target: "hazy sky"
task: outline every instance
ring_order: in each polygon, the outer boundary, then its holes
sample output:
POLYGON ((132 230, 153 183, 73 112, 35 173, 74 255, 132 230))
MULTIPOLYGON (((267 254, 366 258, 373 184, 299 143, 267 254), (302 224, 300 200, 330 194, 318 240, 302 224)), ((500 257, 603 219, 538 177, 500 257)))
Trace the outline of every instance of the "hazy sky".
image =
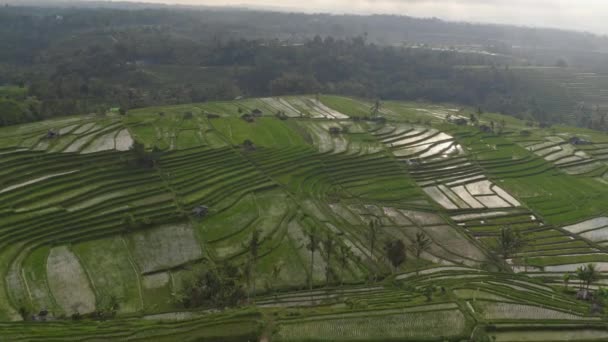
POLYGON ((437 17, 451 20, 513 24, 530 26, 553 27, 564 28, 608 34, 608 0, 279 0, 143 0, 126 0, 144 2, 213 5, 224 6, 258 6, 297 11, 365 14, 378 13, 400 14, 421 17, 437 17))

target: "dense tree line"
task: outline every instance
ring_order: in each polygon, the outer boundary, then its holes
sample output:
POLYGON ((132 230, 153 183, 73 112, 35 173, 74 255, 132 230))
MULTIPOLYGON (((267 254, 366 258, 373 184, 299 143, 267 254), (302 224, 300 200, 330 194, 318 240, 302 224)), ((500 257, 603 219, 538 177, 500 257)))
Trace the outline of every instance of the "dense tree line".
POLYGON ((350 38, 336 28, 337 37, 328 34, 306 37, 278 39, 277 29, 261 22, 266 17, 283 24, 286 32, 300 27, 302 18, 314 18, 300 15, 236 12, 229 14, 217 11, 216 18, 205 12, 190 13, 165 10, 141 10, 135 11, 68 9, 56 10, 5 8, 0 11, 0 20, 6 24, 0 30, 0 42, 7 47, 0 54, 0 83, 23 84, 29 89, 29 101, 35 101, 36 106, 25 105, 19 115, 5 114, 13 111, 6 104, 1 114, 3 125, 68 114, 102 112, 111 107, 130 108, 234 98, 238 96, 262 96, 320 92, 370 98, 454 102, 544 122, 559 122, 564 120, 551 111, 551 98, 568 99, 559 86, 518 76, 508 69, 509 57, 414 47, 380 45, 366 33, 350 38), (245 28, 259 27, 262 33, 244 34, 245 28), (257 22, 237 23, 237 18, 261 20, 257 22), (271 38, 257 39, 254 35, 263 35, 271 38), (293 25, 287 22, 288 17, 294 19, 293 25))

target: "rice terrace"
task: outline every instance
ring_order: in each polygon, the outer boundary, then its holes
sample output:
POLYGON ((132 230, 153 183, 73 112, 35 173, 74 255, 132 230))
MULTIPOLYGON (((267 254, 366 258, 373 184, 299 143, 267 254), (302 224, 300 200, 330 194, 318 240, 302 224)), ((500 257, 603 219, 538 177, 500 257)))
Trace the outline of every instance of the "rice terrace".
POLYGON ((511 342, 608 341, 608 21, 608 2, 596 0, 509 0, 317 0, 0 0, 0 342, 425 342, 511 342))
POLYGON ((72 116, 0 129, 1 270, 0 341, 149 340, 245 341, 434 340, 516 341, 608 340, 601 292, 592 300, 582 300, 588 289, 601 289, 608 271, 607 161, 608 137, 594 131, 562 126, 549 129, 526 126, 523 121, 492 113, 476 114, 471 108, 408 102, 377 102, 337 96, 310 95, 251 99, 138 109, 124 113, 72 116), (468 121, 477 114, 477 126, 468 121))

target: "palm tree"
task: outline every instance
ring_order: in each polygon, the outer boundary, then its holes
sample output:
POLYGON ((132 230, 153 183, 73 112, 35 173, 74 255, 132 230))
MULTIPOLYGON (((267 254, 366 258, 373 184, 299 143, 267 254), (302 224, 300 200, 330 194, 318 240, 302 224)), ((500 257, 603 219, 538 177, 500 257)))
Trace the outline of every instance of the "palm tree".
POLYGON ((514 231, 511 227, 502 227, 500 233, 497 239, 496 252, 501 255, 504 260, 509 259, 512 255, 517 253, 525 244, 519 232, 514 231))
POLYGON ((276 262, 273 266, 272 270, 271 275, 273 282, 272 287, 273 289, 277 287, 276 286, 278 282, 279 277, 283 267, 283 261, 276 262))
POLYGON ((431 247, 432 241, 427 237, 425 233, 421 232, 417 232, 416 237, 414 243, 412 247, 415 255, 416 257, 416 274, 418 274, 419 270, 419 263, 422 253, 426 251, 431 247))
POLYGON ((351 253, 351 247, 347 245, 343 244, 344 245, 340 245, 339 252, 340 250, 340 281, 341 281, 340 285, 343 286, 344 282, 344 271, 346 268, 348 261, 348 259, 351 253))
POLYGON ((310 271, 309 278, 309 288, 312 292, 313 283, 314 261, 314 255, 316 250, 318 246, 318 240, 316 232, 316 228, 311 228, 308 232, 308 237, 309 241, 306 247, 311 253, 310 271))
MULTIPOLYGON (((379 221, 377 220, 371 220, 368 227, 369 231, 370 247, 370 261, 373 265, 374 261, 374 258, 375 244, 377 240, 379 232, 380 227, 379 226, 379 221)), ((371 266, 374 267, 374 273, 373 278, 375 281, 376 277, 375 266, 371 266)), ((371 278, 371 273, 370 276, 371 278)))
POLYGON ((249 263, 248 278, 251 277, 252 282, 250 290, 250 297, 253 293, 253 301, 255 304, 256 282, 255 275, 255 271, 259 249, 260 243, 259 229, 254 229, 251 238, 249 242, 249 254, 250 258, 249 263))
POLYGON ((331 276, 331 257, 334 250, 335 242, 335 238, 331 233, 327 233, 325 240, 324 239, 322 243, 326 254, 326 285, 329 285, 330 280, 331 276))
POLYGON ((389 260, 392 266, 393 271, 397 269, 406 259, 406 249, 405 245, 402 240, 396 240, 394 241, 387 241, 385 244, 385 250, 387 259, 389 260))
POLYGON ((273 267, 271 275, 272 275, 273 282, 277 282, 279 277, 282 270, 283 265, 283 261, 279 261, 279 262, 274 264, 273 267))
POLYGON ((586 271, 584 266, 581 266, 576 269, 576 276, 579 280, 579 290, 582 290, 583 288, 583 284, 586 278, 586 271))
POLYGON ((370 109, 371 109, 371 115, 372 117, 376 117, 380 110, 382 105, 379 99, 376 99, 374 103, 370 109))
POLYGON ((576 274, 577 272, 577 277, 580 281, 580 289, 584 288, 583 287, 583 282, 585 285, 585 290, 589 290, 590 285, 594 282, 599 279, 599 274, 596 268, 596 264, 589 264, 586 266, 582 266, 577 269, 576 274))
POLYGON ((524 257, 523 259, 524 267, 524 272, 527 273, 528 271, 529 258, 528 257, 524 257))

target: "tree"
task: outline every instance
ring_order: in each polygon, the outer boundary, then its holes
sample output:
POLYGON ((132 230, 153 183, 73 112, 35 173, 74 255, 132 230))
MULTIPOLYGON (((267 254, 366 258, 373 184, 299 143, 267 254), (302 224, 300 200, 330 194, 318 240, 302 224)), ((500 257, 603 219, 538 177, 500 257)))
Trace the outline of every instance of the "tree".
POLYGON ((426 251, 431 247, 432 241, 422 232, 417 232, 416 235, 414 243, 412 247, 414 254, 416 258, 416 272, 418 275, 419 269, 419 263, 422 253, 426 251))
POLYGON ((498 126, 498 134, 501 135, 504 131, 506 127, 506 121, 503 119, 499 121, 498 126))
MULTIPOLYGON (((379 233, 380 226, 379 220, 375 219, 370 221, 368 227, 368 231, 370 246, 370 261, 373 265, 374 262, 374 258, 375 246, 379 233)), ((374 267, 373 281, 374 280, 376 279, 376 275, 375 266, 371 266, 374 267)), ((371 278, 371 273, 370 276, 371 278)))
POLYGON ((339 250, 340 254, 339 258, 340 258, 340 282, 341 287, 344 283, 344 272, 346 268, 348 263, 348 259, 351 253, 351 247, 347 245, 343 244, 341 244, 339 250))
POLYGON ((275 284, 277 283, 279 278, 284 264, 283 261, 279 261, 273 265, 273 268, 271 274, 273 281, 275 284))
POLYGON ((478 118, 474 115, 476 114, 471 113, 470 116, 470 122, 474 125, 476 125, 478 122, 478 118))
POLYGON ((380 99, 376 99, 374 103, 370 109, 371 109, 371 117, 374 118, 377 116, 381 109, 382 105, 380 101, 380 99))
POLYGON ((266 288, 268 291, 272 291, 275 295, 275 300, 276 298, 276 284, 277 284, 281 274, 283 267, 284 264, 282 260, 278 262, 273 264, 273 265, 269 279, 267 276, 266 281, 266 288))
POLYGON ((199 267, 192 271, 191 276, 183 281, 181 289, 174 295, 177 303, 187 308, 196 308, 205 307, 216 308, 233 307, 241 304, 246 297, 246 292, 241 285, 241 275, 239 269, 228 263, 226 263, 218 267, 210 268, 199 267))
POLYGON ((19 300, 19 306, 18 311, 22 319, 25 321, 29 320, 31 317, 32 309, 30 304, 23 301, 24 300, 19 300))
POLYGON ((500 231, 500 235, 497 237, 496 242, 495 250, 498 254, 502 256, 503 260, 509 259, 513 255, 517 253, 525 244, 519 232, 515 231, 510 227, 502 227, 500 231))
POLYGON ((162 155, 162 151, 161 151, 155 146, 152 151, 148 152, 145 148, 145 145, 135 140, 133 144, 130 148, 131 153, 134 161, 136 165, 148 168, 154 167, 159 160, 162 155))
POLYGON ((309 276, 309 288, 312 292, 313 285, 314 259, 314 254, 318 247, 318 240, 316 228, 312 228, 307 232, 307 236, 309 240, 309 241, 306 247, 311 253, 310 271, 309 276))
POLYGON ((567 290, 568 292, 568 288, 569 282, 571 278, 570 273, 565 273, 563 276, 563 280, 566 292, 567 290))
POLYGON ((393 269, 397 269, 406 259, 406 249, 405 245, 402 240, 397 240, 393 241, 387 241, 385 244, 385 249, 386 255, 391 264, 393 269))
MULTIPOLYGON (((115 316, 120 306, 118 299, 115 295, 103 294, 97 298, 96 309, 95 314, 98 319, 103 320, 107 318, 111 318, 115 316)), ((79 314, 78 313, 75 309, 75 314, 79 314)))
POLYGON ((524 265, 524 272, 527 273, 528 271, 529 259, 528 257, 524 257, 522 260, 524 265))
POLYGON ((125 114, 126 116, 127 112, 126 108, 122 107, 120 107, 119 110, 119 114, 124 116, 125 114))
POLYGON ((332 274, 331 263, 331 257, 333 253, 335 245, 335 237, 331 233, 327 233, 325 238, 322 242, 326 255, 326 285, 329 285, 331 278, 332 274))
POLYGON ((253 302, 255 303, 256 285, 256 281, 255 272, 256 268, 258 255, 260 244, 260 235, 258 229, 254 229, 248 245, 249 253, 249 258, 248 267, 249 269, 247 273, 248 277, 248 286, 250 286, 250 290, 247 297, 251 298, 253 295, 253 302))
POLYGON ((434 285, 427 285, 423 290, 423 294, 426 298, 428 303, 429 302, 432 301, 432 297, 435 290, 435 289, 434 285))
POLYGON ((246 139, 246 141, 245 139, 242 145, 243 147, 246 151, 252 151, 256 150, 256 146, 255 145, 250 139, 246 139))
POLYGON ((590 285, 594 282, 598 280, 599 276, 599 273, 596 268, 596 265, 591 263, 585 266, 578 267, 576 271, 577 277, 580 281, 580 287, 582 290, 584 284, 586 290, 589 290, 590 285))

